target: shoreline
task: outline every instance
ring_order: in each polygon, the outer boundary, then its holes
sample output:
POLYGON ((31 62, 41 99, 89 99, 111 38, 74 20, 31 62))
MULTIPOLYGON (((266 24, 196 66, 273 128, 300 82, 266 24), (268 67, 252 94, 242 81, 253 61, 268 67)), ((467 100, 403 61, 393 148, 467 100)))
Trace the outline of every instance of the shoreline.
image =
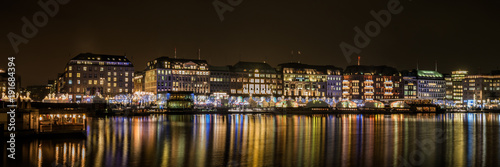
POLYGON ((122 113, 118 113, 96 114, 91 116, 94 117, 119 116, 138 116, 161 115, 183 115, 214 114, 220 115, 243 114, 260 114, 283 115, 305 115, 326 114, 330 114, 334 115, 339 114, 382 114, 386 115, 397 114, 434 114, 457 113, 500 113, 500 110, 491 110, 457 111, 446 111, 428 112, 406 111, 397 111, 375 110, 336 110, 320 111, 300 110, 278 111, 202 111, 191 110, 187 111, 169 111, 147 112, 138 112, 122 113))

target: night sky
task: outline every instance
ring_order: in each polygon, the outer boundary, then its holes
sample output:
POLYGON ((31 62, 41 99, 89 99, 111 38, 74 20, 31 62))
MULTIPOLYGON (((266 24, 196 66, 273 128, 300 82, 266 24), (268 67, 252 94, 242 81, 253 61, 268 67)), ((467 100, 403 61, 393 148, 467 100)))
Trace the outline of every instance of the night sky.
MULTIPOLYGON (((224 13, 224 21, 220 20, 211 0, 174 0, 152 1, 99 0, 71 1, 67 4, 60 5, 59 12, 43 27, 38 29, 38 33, 25 44, 19 44, 19 51, 16 55, 6 35, 10 32, 21 35, 22 17, 26 16, 31 21, 33 14, 43 9, 33 0, 0 0, 0 33, 2 37, 0 41, 0 67, 6 68, 7 56, 16 56, 17 70, 22 77, 22 86, 46 84, 48 79, 55 79, 57 73, 62 73, 68 60, 80 53, 88 52, 104 54, 125 55, 134 63, 136 70, 144 70, 146 62, 161 56, 173 57, 175 47, 179 58, 197 58, 197 50, 201 48, 201 57, 213 65, 232 65, 239 61, 265 61, 274 66, 280 63, 295 61, 311 64, 339 66, 343 68, 356 62, 348 63, 343 55, 339 45, 342 41, 353 45, 353 38, 357 33, 352 29, 356 26, 363 28, 367 22, 374 20, 369 11, 387 9, 388 0, 370 1, 348 0, 295 0, 281 1, 245 0, 232 11, 224 13), (299 50, 302 54, 291 59, 291 50, 299 50)), ((415 0, 411 1, 401 0, 403 11, 399 14, 393 15, 390 24, 381 30, 380 34, 372 38, 370 44, 361 50, 361 65, 387 65, 395 67, 400 70, 416 68, 416 61, 420 62, 420 69, 434 69, 434 61, 438 62, 439 72, 448 73, 452 70, 465 69, 474 72, 487 72, 498 68, 500 57, 498 52, 500 36, 500 2, 495 0, 483 0, 467 1, 463 0, 431 1, 415 0)), ((227 5, 228 0, 219 0, 227 5)))

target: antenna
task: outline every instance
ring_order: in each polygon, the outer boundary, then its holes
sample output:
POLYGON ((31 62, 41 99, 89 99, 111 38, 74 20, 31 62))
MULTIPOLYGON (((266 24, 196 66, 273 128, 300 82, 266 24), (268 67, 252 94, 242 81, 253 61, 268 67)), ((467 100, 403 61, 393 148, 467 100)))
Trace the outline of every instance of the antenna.
POLYGON ((176 48, 174 48, 174 58, 176 59, 177 58, 176 53, 176 48))
POLYGON ((435 71, 437 72, 438 71, 438 67, 437 60, 435 62, 435 71))
POLYGON ((293 55, 294 53, 292 49, 291 53, 291 57, 290 61, 293 62, 293 55))
POLYGON ((201 60, 201 49, 198 49, 198 60, 201 60))
POLYGON ((300 62, 299 58, 300 60, 301 51, 297 51, 298 53, 298 58, 297 62, 300 63, 300 62))
POLYGON ((360 56, 358 56, 358 66, 360 66, 360 56))
POLYGON ((419 70, 419 62, 417 58, 417 70, 419 70))

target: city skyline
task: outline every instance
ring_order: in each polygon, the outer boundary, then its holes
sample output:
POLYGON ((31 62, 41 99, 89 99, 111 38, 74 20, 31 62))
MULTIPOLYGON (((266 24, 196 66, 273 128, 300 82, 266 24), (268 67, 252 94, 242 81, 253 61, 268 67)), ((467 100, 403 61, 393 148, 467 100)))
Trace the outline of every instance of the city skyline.
MULTIPOLYGON (((362 27, 368 22, 374 20, 370 12, 386 9, 387 1, 358 3, 354 2, 304 2, 294 1, 286 3, 274 2, 252 2, 244 1, 231 12, 225 12, 222 22, 211 1, 203 2, 152 2, 155 4, 144 4, 88 1, 84 2, 71 1, 59 7, 59 11, 56 16, 50 18, 46 26, 39 28, 35 37, 29 39, 28 44, 19 44, 19 51, 16 55, 7 37, 0 41, 0 47, 3 51, 2 59, 15 54, 19 67, 30 67, 43 70, 42 74, 31 73, 32 68, 19 68, 18 74, 23 77, 23 86, 46 84, 46 80, 51 79, 64 68, 64 64, 76 54, 88 52, 115 55, 127 55, 138 69, 145 69, 147 61, 163 56, 173 57, 175 47, 179 58, 196 59, 201 48, 201 58, 213 65, 229 65, 241 61, 261 62, 265 61, 273 66, 292 61, 298 61, 308 64, 331 65, 344 68, 357 62, 348 63, 338 45, 344 41, 352 45, 356 33, 352 27, 362 27), (296 51, 292 60, 291 51, 296 51), (297 51, 301 51, 302 56, 297 56, 297 51)), ((400 14, 392 16, 390 24, 382 29, 378 36, 371 38, 371 43, 360 52, 362 65, 388 65, 400 70, 416 68, 417 59, 421 69, 434 69, 435 60, 439 63, 439 71, 445 74, 458 69, 474 72, 481 68, 482 72, 499 69, 495 61, 496 56, 494 39, 500 38, 500 33, 495 31, 500 25, 492 19, 499 15, 498 10, 487 10, 499 5, 492 1, 464 3, 465 1, 451 3, 415 1, 401 1, 401 6, 405 8, 400 14), (452 4, 454 10, 442 10, 452 4)), ((30 18, 36 12, 42 10, 36 2, 23 1, 19 2, 7 1, 2 3, 2 15, 0 19, 12 24, 5 25, 1 32, 6 35, 10 32, 20 34, 23 24, 22 17, 30 18)), ((5 68, 3 63, 0 67, 5 68)))

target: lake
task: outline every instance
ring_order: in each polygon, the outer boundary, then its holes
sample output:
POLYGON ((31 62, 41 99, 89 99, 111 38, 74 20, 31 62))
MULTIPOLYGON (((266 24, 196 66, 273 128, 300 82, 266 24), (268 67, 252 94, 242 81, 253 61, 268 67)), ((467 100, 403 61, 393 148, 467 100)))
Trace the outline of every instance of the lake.
MULTIPOLYGON (((129 117, 88 118, 88 125, 87 139, 73 139, 69 138, 22 140, 17 141, 17 166, 141 166, 497 166, 500 162, 500 128, 499 121, 500 115, 496 113, 447 113, 443 114, 399 114, 387 115, 381 114, 293 115, 255 114, 213 115, 204 114, 196 115, 162 115, 129 117)), ((5 166, 13 165, 7 163, 4 150, 3 162, 5 166)), ((2 149, 6 150, 5 140, 2 149)))

